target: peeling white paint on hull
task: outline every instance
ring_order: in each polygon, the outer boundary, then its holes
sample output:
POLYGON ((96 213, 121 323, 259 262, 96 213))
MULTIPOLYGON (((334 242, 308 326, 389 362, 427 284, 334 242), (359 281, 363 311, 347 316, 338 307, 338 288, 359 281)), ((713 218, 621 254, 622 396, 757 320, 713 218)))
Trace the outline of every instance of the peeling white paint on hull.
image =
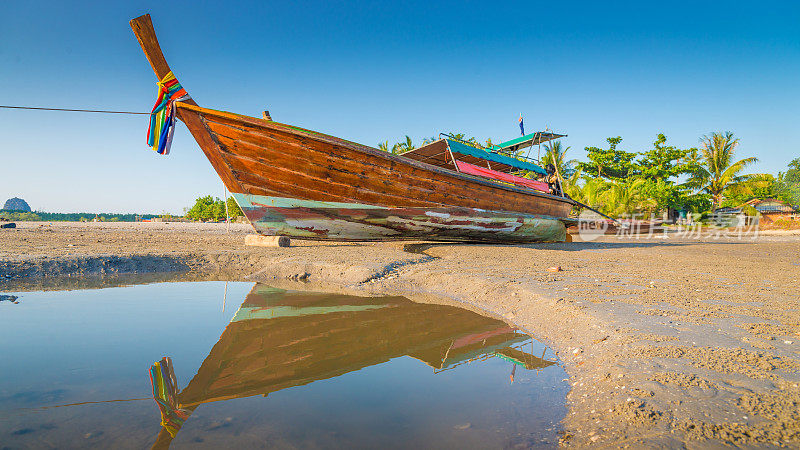
POLYGON ((325 202, 234 193, 233 196, 258 233, 266 235, 286 236, 304 239, 356 241, 415 240, 518 243, 552 241, 563 242, 566 237, 566 229, 563 221, 552 217, 503 211, 491 211, 459 207, 443 207, 395 208, 353 203, 325 202))

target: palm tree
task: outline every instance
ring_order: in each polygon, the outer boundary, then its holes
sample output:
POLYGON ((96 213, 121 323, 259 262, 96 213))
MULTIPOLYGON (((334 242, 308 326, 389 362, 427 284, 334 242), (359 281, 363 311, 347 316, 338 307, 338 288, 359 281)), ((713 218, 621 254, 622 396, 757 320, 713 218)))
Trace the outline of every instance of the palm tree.
POLYGON ((427 145, 436 141, 438 139, 434 136, 429 137, 425 138, 424 138, 422 142, 423 145, 427 145))
POLYGON ((701 159, 702 164, 698 167, 689 181, 690 185, 712 195, 712 209, 716 210, 723 201, 723 194, 726 188, 740 183, 748 179, 749 175, 738 175, 745 167, 758 161, 755 157, 746 158, 733 163, 735 149, 738 145, 739 139, 734 137, 732 132, 714 132, 701 138, 701 142, 703 145, 701 159))
POLYGON ((450 136, 457 140, 474 144, 479 145, 479 144, 476 138, 474 137, 467 138, 465 133, 461 133, 449 132, 450 136))
POLYGON ((743 182, 729 185, 725 192, 726 199, 738 199, 742 201, 749 200, 753 198, 764 198, 774 196, 773 188, 776 184, 777 180, 772 174, 752 174, 743 182))
POLYGON ((391 152, 391 148, 390 150, 388 143, 388 140, 378 144, 378 149, 385 152, 391 152))
POLYGON ((570 197, 580 202, 595 208, 599 208, 603 206, 603 192, 609 188, 609 183, 601 178, 586 179, 581 177, 581 170, 579 169, 563 182, 564 189, 570 197))
POLYGON ((629 216, 633 214, 648 211, 652 212, 657 206, 657 201, 647 192, 648 184, 648 180, 639 178, 629 182, 616 182, 607 184, 605 190, 599 195, 603 202, 603 211, 609 215, 617 217, 624 216, 629 216))
POLYGON ((411 138, 407 134, 405 137, 405 142, 401 142, 392 147, 392 153, 403 153, 412 150, 416 148, 411 138))
POLYGON ((557 173, 562 177, 562 183, 564 182, 563 178, 568 178, 575 172, 573 167, 577 162, 577 160, 565 160, 565 155, 570 148, 570 147, 563 148, 560 141, 552 141, 544 146, 546 151, 540 162, 545 168, 548 164, 552 164, 557 169, 557 173))
POLYGON ((562 187, 569 197, 581 202, 585 203, 586 196, 584 195, 583 188, 579 183, 586 180, 581 179, 582 170, 578 169, 569 177, 562 181, 562 187))

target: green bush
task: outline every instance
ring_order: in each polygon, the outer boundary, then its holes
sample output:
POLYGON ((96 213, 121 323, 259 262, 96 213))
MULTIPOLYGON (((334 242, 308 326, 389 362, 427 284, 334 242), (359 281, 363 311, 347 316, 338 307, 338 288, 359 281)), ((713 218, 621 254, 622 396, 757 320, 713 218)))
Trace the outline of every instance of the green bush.
MULTIPOLYGON (((186 212, 186 217, 193 220, 204 221, 221 221, 226 219, 226 203, 220 199, 207 195, 197 199, 192 207, 186 212)), ((232 197, 227 199, 228 205, 228 216, 234 218, 243 215, 240 209, 232 197)))

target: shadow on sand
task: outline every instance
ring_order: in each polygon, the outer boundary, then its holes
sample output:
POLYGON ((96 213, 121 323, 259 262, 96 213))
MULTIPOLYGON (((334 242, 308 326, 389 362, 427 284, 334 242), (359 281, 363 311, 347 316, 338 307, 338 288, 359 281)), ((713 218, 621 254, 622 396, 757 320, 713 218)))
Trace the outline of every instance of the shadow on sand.
MULTIPOLYGON (((681 247, 696 244, 693 242, 685 242, 655 241, 649 240, 647 241, 593 242, 573 242, 551 243, 517 244, 462 243, 422 242, 407 243, 403 246, 403 250, 410 253, 423 254, 429 249, 439 247, 506 247, 525 248, 545 250, 574 251, 637 248, 668 247, 681 247)), ((722 241, 719 243, 730 244, 747 244, 743 242, 722 241)), ((702 241, 703 244, 707 244, 707 241, 702 241)))

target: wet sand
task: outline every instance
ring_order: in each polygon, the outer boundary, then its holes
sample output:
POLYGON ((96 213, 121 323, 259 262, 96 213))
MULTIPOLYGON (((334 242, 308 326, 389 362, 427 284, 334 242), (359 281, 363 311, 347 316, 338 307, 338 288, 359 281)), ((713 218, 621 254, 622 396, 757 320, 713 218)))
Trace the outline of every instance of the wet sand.
POLYGON ((249 278, 296 289, 326 289, 358 294, 399 294, 421 302, 458 303, 505 318, 555 349, 570 378, 569 409, 561 442, 564 446, 624 446, 706 447, 717 444, 800 447, 800 295, 797 288, 800 277, 800 239, 795 236, 761 236, 756 239, 679 239, 673 236, 636 239, 603 237, 599 241, 515 246, 409 243, 331 244, 297 241, 289 248, 244 247, 243 242, 250 226, 236 225, 226 234, 224 224, 56 224, 20 223, 20 228, 0 230, 0 291, 81 286, 101 280, 124 283, 127 273, 152 273, 156 280, 179 277, 249 278), (562 272, 547 270, 560 265, 562 272))

